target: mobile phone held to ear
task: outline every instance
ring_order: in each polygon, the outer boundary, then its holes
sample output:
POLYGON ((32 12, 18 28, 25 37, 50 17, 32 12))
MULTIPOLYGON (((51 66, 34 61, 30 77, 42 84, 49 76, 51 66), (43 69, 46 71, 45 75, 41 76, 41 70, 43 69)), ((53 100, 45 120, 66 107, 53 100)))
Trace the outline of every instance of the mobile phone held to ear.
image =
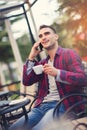
POLYGON ((43 46, 42 46, 41 42, 38 47, 42 52, 42 50, 43 46))

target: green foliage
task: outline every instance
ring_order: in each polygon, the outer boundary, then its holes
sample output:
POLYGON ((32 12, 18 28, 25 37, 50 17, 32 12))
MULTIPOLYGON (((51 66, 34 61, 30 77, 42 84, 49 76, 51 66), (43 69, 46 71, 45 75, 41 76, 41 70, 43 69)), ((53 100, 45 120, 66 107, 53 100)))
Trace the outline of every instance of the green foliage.
MULTIPOLYGON (((14 61, 14 57, 11 46, 9 42, 1 42, 0 45, 0 62, 6 62, 4 63, 8 62, 6 63, 13 61, 14 61)), ((30 50, 32 46, 31 41, 30 43, 28 38, 27 35, 24 35, 24 36, 18 39, 17 42, 20 53, 23 61, 25 61, 27 56, 29 55, 30 50)))
POLYGON ((32 46, 32 44, 29 40, 29 39, 27 35, 25 35, 23 36, 17 40, 18 45, 19 47, 20 53, 22 57, 22 60, 25 61, 29 54, 32 46))
POLYGON ((72 44, 71 44, 73 40, 71 31, 68 32, 64 26, 65 25, 61 24, 54 23, 53 26, 56 30, 59 36, 59 40, 57 41, 59 41, 59 45, 61 45, 63 47, 67 47, 72 48, 72 44))
POLYGON ((4 63, 8 62, 7 63, 11 61, 13 61, 13 55, 12 51, 11 46, 7 44, 8 45, 0 45, 0 62, 6 62, 4 63))
POLYGON ((11 20, 12 25, 13 23, 24 18, 23 16, 19 16, 21 17, 17 17, 11 20))
MULTIPOLYGON (((15 60, 14 57, 10 42, 8 36, 7 31, 6 33, 4 22, 2 21, 0 21, 1 30, 0 33, 0 62, 7 63, 9 63, 15 60)), ((25 35, 21 37, 17 40, 18 48, 19 50, 23 61, 25 61, 27 56, 28 56, 29 53, 32 45, 30 41, 28 40, 30 40, 27 35, 26 33, 25 35)), ((17 19, 12 20, 12 24, 13 23, 21 18, 17 18, 17 19)))

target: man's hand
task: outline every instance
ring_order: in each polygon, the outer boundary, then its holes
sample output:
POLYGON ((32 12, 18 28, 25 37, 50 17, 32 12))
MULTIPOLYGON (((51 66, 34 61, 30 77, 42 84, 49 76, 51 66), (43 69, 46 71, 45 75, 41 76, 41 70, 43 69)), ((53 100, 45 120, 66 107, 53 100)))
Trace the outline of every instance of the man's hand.
POLYGON ((34 59, 41 51, 37 49, 40 43, 41 42, 38 42, 34 43, 34 44, 29 55, 28 59, 33 61, 34 59))
POLYGON ((57 69, 51 65, 47 64, 46 63, 43 67, 44 71, 45 74, 53 76, 57 76, 58 72, 58 69, 57 69))

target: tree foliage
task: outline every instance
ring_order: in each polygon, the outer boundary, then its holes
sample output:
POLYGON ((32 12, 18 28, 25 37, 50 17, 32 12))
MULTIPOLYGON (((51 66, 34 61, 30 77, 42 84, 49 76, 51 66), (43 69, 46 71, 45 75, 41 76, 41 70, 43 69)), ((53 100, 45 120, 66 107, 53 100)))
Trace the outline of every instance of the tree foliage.
POLYGON ((74 29, 74 33, 77 33, 80 26, 82 27, 82 31, 84 31, 84 33, 87 29, 87 12, 86 14, 87 10, 87 0, 71 0, 73 1, 69 0, 65 1, 67 0, 60 0, 62 1, 58 0, 61 4, 60 8, 59 9, 60 13, 66 15, 67 17, 67 23, 64 21, 66 25, 67 29, 72 30, 74 29))
MULTIPOLYGON (((0 62, 7 63, 11 63, 9 62, 15 61, 11 46, 9 41, 8 37, 5 36, 8 34, 4 35, 4 38, 8 39, 5 41, 1 41, 0 44, 0 62)), ((27 56, 28 56, 28 54, 30 51, 32 45, 30 41, 29 40, 28 36, 25 34, 25 35, 18 39, 17 40, 18 47, 23 61, 25 61, 27 56)))
MULTIPOLYGON (((8 34, 6 30, 4 20, 1 20, 0 23, 0 62, 7 63, 11 63, 9 62, 15 61, 11 46, 8 36, 8 34)), ((19 48, 20 54, 21 56, 23 61, 25 61, 25 60, 27 56, 30 51, 30 50, 32 43, 30 42, 30 38, 26 35, 28 34, 24 34, 23 36, 18 39, 17 40, 18 50, 19 48)), ((11 20, 11 24, 13 24, 13 23, 18 21, 19 20, 23 18, 24 17, 18 17, 16 18, 11 20)))
POLYGON ((87 12, 86 14, 87 10, 87 0, 71 0, 73 1, 69 0, 58 0, 59 5, 60 5, 57 11, 60 12, 57 14, 59 14, 58 18, 55 21, 54 27, 55 25, 57 29, 58 27, 58 32, 61 38, 60 41, 61 45, 65 47, 71 47, 71 48, 73 47, 80 50, 79 51, 79 52, 81 56, 86 56, 87 54, 87 12))

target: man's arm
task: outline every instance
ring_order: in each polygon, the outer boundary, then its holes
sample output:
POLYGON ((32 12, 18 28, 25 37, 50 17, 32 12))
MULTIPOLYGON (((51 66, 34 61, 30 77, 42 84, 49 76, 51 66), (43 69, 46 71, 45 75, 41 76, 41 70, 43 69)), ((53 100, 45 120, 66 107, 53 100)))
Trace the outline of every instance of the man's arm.
POLYGON ((69 52, 65 54, 66 60, 65 58, 65 62, 67 66, 67 70, 60 70, 60 78, 62 81, 66 81, 71 84, 74 85, 85 85, 85 81, 87 80, 87 77, 85 73, 84 68, 82 64, 82 62, 78 54, 73 51, 69 50, 71 51, 67 51, 69 52))
POLYGON ((41 51, 37 49, 37 48, 39 44, 39 42, 38 42, 34 43, 34 44, 28 57, 26 62, 23 67, 23 84, 27 86, 30 85, 31 85, 36 82, 38 81, 38 76, 36 76, 32 68, 35 64, 36 65, 35 59, 36 57, 40 52, 41 51))

